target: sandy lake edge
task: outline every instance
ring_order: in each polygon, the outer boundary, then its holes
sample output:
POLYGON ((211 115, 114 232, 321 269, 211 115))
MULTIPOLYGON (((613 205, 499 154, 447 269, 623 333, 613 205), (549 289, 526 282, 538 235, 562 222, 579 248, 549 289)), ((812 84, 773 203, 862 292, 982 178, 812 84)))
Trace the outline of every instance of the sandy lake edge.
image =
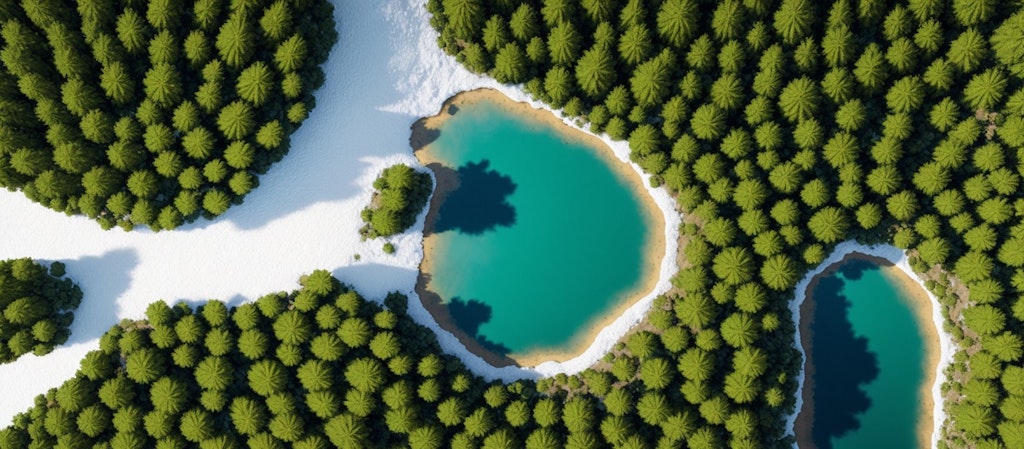
MULTIPOLYGON (((909 293, 915 316, 919 322, 927 320, 929 314, 933 326, 924 326, 927 363, 935 369, 921 388, 930 392, 930 400, 924 401, 931 404, 931 420, 922 420, 918 425, 919 439, 927 440, 930 448, 936 446, 946 416, 942 406, 941 386, 946 380, 944 369, 951 364, 954 352, 954 343, 950 335, 942 330, 945 319, 942 315, 940 306, 936 297, 924 287, 924 280, 909 266, 909 261, 903 250, 891 245, 865 245, 852 241, 846 241, 839 244, 823 262, 806 274, 796 287, 794 300, 789 303, 793 321, 797 326, 795 337, 796 346, 805 360, 798 375, 798 387, 794 412, 787 416, 787 434, 795 435, 794 449, 809 449, 813 447, 808 440, 810 417, 803 413, 805 396, 813 403, 810 392, 806 391, 808 376, 806 365, 808 358, 804 343, 807 325, 801 314, 813 309, 803 306, 808 293, 821 275, 827 275, 839 264, 852 257, 881 263, 885 275, 898 281, 899 289, 909 293), (922 304, 924 298, 930 300, 928 304, 922 304), (926 313, 924 306, 931 310, 926 313)), ((813 366, 810 375, 813 380, 813 366)))
MULTIPOLYGON (((435 181, 435 192, 432 196, 425 221, 423 257, 416 286, 416 294, 442 331, 458 341, 470 355, 500 369, 515 368, 515 363, 542 376, 579 372, 601 359, 626 332, 642 320, 654 298, 671 288, 670 280, 676 270, 675 260, 678 252, 677 238, 680 216, 673 201, 664 190, 651 188, 646 181, 647 175, 628 159, 628 145, 624 142, 611 143, 606 136, 598 137, 558 116, 543 105, 527 101, 504 89, 478 88, 459 93, 446 100, 436 115, 422 118, 413 124, 410 144, 421 163, 429 168, 435 181), (430 268, 430 253, 435 243, 430 231, 431 224, 445 195, 458 183, 448 176, 437 176, 437 161, 429 151, 430 135, 449 115, 449 108, 474 103, 481 100, 495 102, 502 108, 553 128, 564 138, 584 143, 588 148, 600 149, 595 153, 608 163, 618 177, 624 180, 641 200, 652 233, 645 251, 645 267, 643 279, 638 286, 628 293, 615 309, 589 326, 562 351, 537 351, 501 357, 487 351, 453 325, 439 300, 427 290, 430 268), (615 146, 625 147, 616 151, 615 146)), ((458 354, 465 361, 466 354, 458 354)))

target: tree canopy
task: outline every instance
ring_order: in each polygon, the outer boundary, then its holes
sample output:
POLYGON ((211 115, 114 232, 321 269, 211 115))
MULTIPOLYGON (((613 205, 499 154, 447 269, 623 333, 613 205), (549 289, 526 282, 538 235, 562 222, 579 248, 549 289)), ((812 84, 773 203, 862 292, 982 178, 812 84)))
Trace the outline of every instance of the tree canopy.
POLYGON ((366 225, 359 230, 363 238, 387 237, 404 231, 413 225, 417 216, 426 205, 432 189, 433 181, 427 173, 419 172, 404 164, 397 164, 383 170, 373 184, 375 191, 368 206, 360 213, 366 225))
POLYGON ((82 4, 78 7, 31 1, 0 10, 3 40, 0 49, 0 99, 6 106, 0 125, 1 134, 20 136, 0 143, 0 187, 21 190, 29 199, 61 212, 86 215, 104 228, 146 226, 153 230, 172 229, 203 216, 210 219, 238 203, 257 185, 257 177, 288 152, 288 136, 297 129, 313 105, 312 93, 325 79, 320 68, 336 39, 331 3, 324 1, 290 3, 281 1, 223 2, 201 1, 187 5, 161 0, 145 2, 120 1, 82 4), (219 162, 227 166, 198 177, 196 172, 219 162), (183 198, 204 196, 202 208, 183 198), (232 148, 250 151, 242 157, 232 148))
MULTIPOLYGON (((782 417, 793 400, 799 355, 794 354, 791 316, 785 307, 801 274, 822 261, 837 242, 853 239, 867 244, 889 242, 907 250, 913 269, 926 275, 965 361, 983 346, 992 363, 978 364, 979 375, 993 377, 994 363, 1019 364, 1024 278, 1021 237, 1021 158, 1024 153, 1023 15, 1019 5, 970 0, 897 2, 723 1, 710 6, 691 1, 627 2, 579 1, 583 14, 551 15, 567 8, 564 1, 537 1, 511 8, 497 2, 480 13, 493 21, 510 20, 527 36, 566 48, 559 37, 570 27, 580 36, 572 47, 585 49, 576 61, 531 58, 517 71, 527 92, 563 112, 614 139, 629 140, 632 159, 649 174, 651 185, 667 187, 683 210, 686 265, 672 280, 677 290, 647 317, 664 325, 682 374, 681 399, 669 402, 696 406, 694 424, 676 438, 692 447, 743 446, 752 439, 767 447, 783 444, 782 417), (735 373, 727 361, 755 348, 772 362, 765 374, 735 373), (699 349, 723 354, 710 362, 677 344, 680 333, 699 349), (566 71, 576 75, 577 91, 566 82, 566 71), (961 313, 951 306, 959 301, 971 305, 961 313), (679 332, 664 317, 671 310, 679 332), (549 10, 542 23, 534 11, 549 10)), ((952 382, 946 408, 955 424, 945 427, 939 444, 946 447, 1013 446, 1022 441, 1020 429, 995 404, 1016 400, 1015 394, 968 381, 975 371, 971 363, 955 363, 953 376, 971 385, 968 393, 952 382)), ((608 358, 616 377, 642 392, 661 388, 660 364, 627 349, 608 358)), ((434 20, 440 47, 466 61, 471 49, 482 48, 479 36, 467 39, 442 20, 434 20)), ((608 444, 625 446, 633 434, 649 434, 612 419, 600 427, 608 444)), ((446 2, 432 0, 426 5, 436 19, 448 12, 446 2)), ((486 63, 468 69, 494 75, 501 68, 486 63)), ((657 434, 646 440, 647 447, 666 445, 657 434)), ((583 444, 569 435, 566 445, 583 444)))
POLYGON ((70 335, 70 326, 74 318, 74 310, 78 307, 83 295, 81 289, 65 276, 65 265, 60 262, 53 262, 46 266, 27 258, 0 260, 0 363, 12 362, 21 356, 30 352, 42 356, 67 341, 70 335))

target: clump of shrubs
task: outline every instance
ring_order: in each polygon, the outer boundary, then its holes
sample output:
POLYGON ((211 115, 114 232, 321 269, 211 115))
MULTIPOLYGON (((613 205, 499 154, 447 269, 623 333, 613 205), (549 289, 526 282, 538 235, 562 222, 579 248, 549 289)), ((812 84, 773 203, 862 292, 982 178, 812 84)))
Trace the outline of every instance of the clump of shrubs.
POLYGON ((59 262, 54 262, 47 268, 28 258, 0 261, 0 363, 10 362, 29 352, 41 355, 51 352, 55 346, 63 344, 71 334, 69 328, 73 320, 73 311, 79 304, 82 298, 82 290, 65 276, 65 266, 59 262))
POLYGON ((360 214, 365 224, 360 230, 360 234, 364 239, 390 236, 404 231, 414 224, 416 217, 426 204, 432 188, 432 182, 428 174, 416 171, 404 164, 398 164, 385 169, 373 184, 375 191, 370 203, 360 214))

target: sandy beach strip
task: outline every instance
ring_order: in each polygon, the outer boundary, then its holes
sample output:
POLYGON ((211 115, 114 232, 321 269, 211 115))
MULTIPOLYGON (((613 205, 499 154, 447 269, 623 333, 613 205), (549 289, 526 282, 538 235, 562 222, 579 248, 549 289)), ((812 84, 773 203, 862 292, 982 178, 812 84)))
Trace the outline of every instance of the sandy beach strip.
POLYGON ((592 346, 601 331, 610 326, 631 307, 655 289, 661 276, 659 267, 666 254, 666 222, 664 214, 645 187, 645 179, 627 164, 618 159, 604 141, 594 136, 567 126, 550 111, 536 108, 525 102, 518 102, 494 89, 483 88, 460 93, 446 101, 438 114, 418 120, 413 126, 410 141, 415 156, 435 174, 436 185, 424 223, 424 255, 416 285, 416 291, 424 305, 441 327, 454 335, 472 353, 497 367, 514 365, 530 367, 549 361, 564 362, 578 356, 592 346), (453 168, 445 166, 431 150, 431 144, 436 138, 438 129, 462 107, 481 101, 489 101, 508 111, 555 130, 564 138, 593 149, 633 191, 642 202, 649 234, 645 252, 643 281, 623 297, 614 310, 608 312, 600 319, 590 324, 563 349, 552 351, 532 351, 527 353, 502 356, 486 349, 456 326, 448 312, 443 299, 429 289, 432 270, 432 258, 436 256, 437 237, 432 231, 440 208, 448 194, 458 188, 459 182, 453 168))
POLYGON ((813 292, 821 278, 834 274, 844 262, 851 260, 864 260, 878 265, 882 270, 883 275, 895 282, 915 317, 924 342, 926 373, 920 390, 919 418, 916 431, 923 447, 934 447, 939 435, 938 430, 946 417, 941 404, 940 388, 945 379, 942 371, 952 361, 953 345, 951 337, 940 331, 943 321, 937 300, 924 286, 919 276, 910 269, 907 259, 902 250, 892 246, 867 246, 848 241, 841 243, 827 259, 803 279, 797 287, 797 297, 791 305, 791 311, 799 324, 797 334, 798 348, 804 356, 804 365, 799 377, 800 389, 797 394, 796 412, 789 417, 788 424, 796 438, 796 447, 800 449, 816 449, 811 437, 814 409, 814 367, 811 355, 813 335, 812 329, 814 310, 813 292))

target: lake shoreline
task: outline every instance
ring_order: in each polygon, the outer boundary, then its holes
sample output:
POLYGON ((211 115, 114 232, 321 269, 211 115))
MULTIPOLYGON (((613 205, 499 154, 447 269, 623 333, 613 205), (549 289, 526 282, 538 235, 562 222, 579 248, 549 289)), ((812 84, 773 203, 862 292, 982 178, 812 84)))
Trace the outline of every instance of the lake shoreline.
POLYGON ((891 246, 869 247, 852 242, 845 242, 838 246, 830 257, 807 275, 797 288, 797 298, 790 306, 798 326, 797 332, 798 348, 805 358, 800 373, 800 387, 797 393, 796 409, 789 419, 789 426, 796 438, 795 449, 816 449, 811 437, 814 409, 814 371, 812 351, 814 305, 813 292, 822 278, 834 274, 842 264, 851 260, 867 261, 880 267, 883 275, 895 283, 906 303, 911 309, 921 333, 925 352, 925 378, 920 387, 919 419, 916 425, 917 438, 923 447, 932 447, 937 439, 937 432, 945 418, 940 397, 940 384, 946 380, 941 371, 952 361, 952 342, 948 335, 940 331, 943 320, 936 299, 927 291, 919 277, 910 268, 903 251, 891 246))
POLYGON ((480 88, 459 93, 445 101, 438 114, 417 120, 413 125, 409 142, 415 157, 434 174, 436 186, 428 207, 424 225, 423 256, 415 288, 422 303, 442 328, 455 336, 470 352, 496 367, 512 366, 533 367, 548 362, 561 363, 579 356, 594 344, 602 330, 611 326, 632 307, 656 289, 661 276, 660 267, 668 249, 666 243, 666 221, 660 208, 645 186, 643 177, 616 156, 603 140, 584 131, 569 127, 557 116, 549 110, 537 108, 525 102, 519 102, 494 89, 480 88), (432 153, 430 144, 435 140, 439 129, 447 119, 457 114, 460 107, 476 103, 481 101, 491 101, 506 111, 525 117, 541 126, 551 127, 562 137, 580 143, 593 150, 632 191, 642 205, 644 220, 648 227, 649 238, 644 251, 644 268, 640 284, 623 296, 626 300, 619 301, 615 308, 596 321, 588 325, 561 350, 541 350, 503 356, 489 351, 456 326, 442 299, 428 289, 433 268, 431 258, 436 256, 437 236, 433 234, 433 228, 438 216, 438 212, 446 197, 460 185, 452 167, 447 167, 432 153))

